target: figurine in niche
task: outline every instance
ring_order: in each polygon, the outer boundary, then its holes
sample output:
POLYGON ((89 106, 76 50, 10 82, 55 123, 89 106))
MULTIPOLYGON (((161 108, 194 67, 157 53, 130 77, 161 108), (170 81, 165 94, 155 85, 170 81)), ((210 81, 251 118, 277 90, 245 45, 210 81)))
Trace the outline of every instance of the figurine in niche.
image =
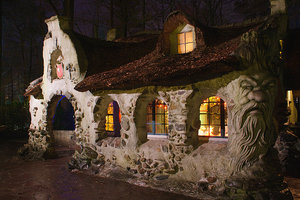
POLYGON ((62 63, 63 59, 62 56, 59 56, 56 63, 56 73, 58 78, 61 79, 63 78, 63 61, 62 63))

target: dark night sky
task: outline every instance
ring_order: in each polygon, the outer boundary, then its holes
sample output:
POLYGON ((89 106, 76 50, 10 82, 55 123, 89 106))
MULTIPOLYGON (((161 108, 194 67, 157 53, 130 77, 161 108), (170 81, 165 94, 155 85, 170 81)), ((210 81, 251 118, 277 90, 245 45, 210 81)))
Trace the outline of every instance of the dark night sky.
MULTIPOLYGON (((46 0, 1 0, 2 8, 2 36, 1 69, 1 92, 6 101, 13 99, 19 101, 23 99, 22 95, 29 82, 41 76, 43 67, 42 58, 42 52, 43 38, 47 31, 47 28, 44 22, 45 19, 55 15, 54 11, 46 0)), ((91 37, 95 36, 94 27, 98 27, 98 38, 105 39, 106 33, 110 26, 110 19, 109 0, 75 0, 74 17, 74 30, 84 35, 91 37)), ((212 0, 175 0, 175 6, 171 8, 171 0, 146 0, 146 15, 147 19, 146 26, 146 30, 160 30, 163 24, 163 20, 168 14, 172 10, 180 9, 187 13, 192 13, 192 2, 202 3, 199 9, 202 9, 199 15, 199 19, 206 16, 207 10, 207 2, 212 2, 212 0)), ((241 22, 248 18, 267 15, 269 10, 269 0, 222 0, 222 23, 217 19, 217 25, 241 22)), ((140 21, 141 17, 141 0, 131 0, 129 4, 128 35, 133 34, 142 30, 140 21)), ((299 0, 291 0, 289 12, 290 22, 290 28, 300 28, 300 5, 299 0)), ((116 5, 114 15, 115 26, 118 27, 122 20, 119 9, 116 5)), ((59 12, 62 13, 63 5, 62 0, 52 0, 59 12)))

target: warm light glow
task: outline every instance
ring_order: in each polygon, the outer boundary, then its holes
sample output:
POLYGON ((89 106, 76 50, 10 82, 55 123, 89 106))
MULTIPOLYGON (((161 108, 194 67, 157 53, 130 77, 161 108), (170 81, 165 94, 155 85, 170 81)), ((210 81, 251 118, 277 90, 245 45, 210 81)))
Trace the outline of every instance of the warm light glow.
MULTIPOLYGON (((114 130, 114 111, 113 102, 112 102, 108 105, 107 112, 105 126, 105 130, 111 132, 115 131, 114 130)), ((119 117, 119 122, 121 122, 121 115, 120 110, 118 116, 117 120, 119 117)))
POLYGON ((206 136, 211 137, 209 136, 220 137, 228 137, 227 118, 227 111, 226 104, 223 100, 222 102, 220 98, 221 97, 213 96, 204 100, 200 107, 200 117, 199 115, 200 123, 201 125, 199 130, 198 131, 198 135, 201 136, 206 136), (221 133, 221 126, 222 128, 225 133, 223 136, 221 133))
POLYGON ((177 36, 178 42, 178 53, 181 54, 190 52, 194 50, 195 42, 194 35, 192 31, 188 32, 179 33, 177 36))
POLYGON ((147 107, 147 133, 150 134, 156 135, 163 134, 167 134, 168 132, 168 108, 166 104, 161 100, 156 99, 155 101, 150 103, 147 107))
POLYGON ((106 121, 105 126, 105 130, 108 131, 114 131, 113 115, 113 102, 111 102, 108 107, 107 110, 106 121))
POLYGON ((280 50, 279 55, 280 53, 280 59, 283 59, 283 40, 279 40, 280 46, 280 50))

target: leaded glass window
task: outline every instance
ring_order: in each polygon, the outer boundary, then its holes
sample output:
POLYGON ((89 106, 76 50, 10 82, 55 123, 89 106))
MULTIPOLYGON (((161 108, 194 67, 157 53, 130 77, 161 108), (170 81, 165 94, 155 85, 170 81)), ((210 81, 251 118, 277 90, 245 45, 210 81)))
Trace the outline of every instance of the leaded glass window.
POLYGON ((121 126, 120 125, 121 119, 121 115, 119 107, 117 102, 115 100, 108 105, 106 118, 105 129, 108 135, 108 136, 112 136, 119 137, 120 135, 120 130, 121 126))
POLYGON ((147 134, 150 135, 168 135, 168 108, 166 104, 161 100, 156 99, 147 106, 147 134))
POLYGON ((200 122, 201 124, 198 133, 199 136, 216 137, 228 137, 227 115, 227 111, 226 104, 222 99, 216 96, 212 96, 204 100, 200 107, 200 122))
POLYGON ((191 32, 186 32, 180 33, 177 35, 178 43, 178 53, 181 54, 187 53, 193 51, 193 50, 195 46, 195 42, 194 35, 193 31, 189 31, 191 32))

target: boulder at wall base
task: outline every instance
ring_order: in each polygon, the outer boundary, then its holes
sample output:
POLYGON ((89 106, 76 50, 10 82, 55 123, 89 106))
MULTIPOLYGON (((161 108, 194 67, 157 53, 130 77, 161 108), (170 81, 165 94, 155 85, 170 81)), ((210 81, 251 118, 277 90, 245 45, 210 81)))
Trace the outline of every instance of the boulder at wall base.
POLYGON ((227 180, 225 184, 225 194, 231 199, 238 199, 245 200, 247 199, 264 200, 268 199, 273 200, 293 200, 293 197, 286 183, 276 180, 268 180, 270 181, 262 180, 255 180, 237 179, 233 179, 231 180, 227 180))
POLYGON ((24 159, 33 160, 50 159, 57 158, 58 156, 55 151, 54 148, 50 147, 47 148, 45 152, 42 148, 32 148, 30 145, 26 144, 25 145, 19 148, 17 153, 18 153, 19 157, 20 156, 24 159))
POLYGON ((98 153, 90 148, 91 147, 84 147, 82 154, 86 156, 88 158, 92 159, 96 159, 98 155, 98 153))

